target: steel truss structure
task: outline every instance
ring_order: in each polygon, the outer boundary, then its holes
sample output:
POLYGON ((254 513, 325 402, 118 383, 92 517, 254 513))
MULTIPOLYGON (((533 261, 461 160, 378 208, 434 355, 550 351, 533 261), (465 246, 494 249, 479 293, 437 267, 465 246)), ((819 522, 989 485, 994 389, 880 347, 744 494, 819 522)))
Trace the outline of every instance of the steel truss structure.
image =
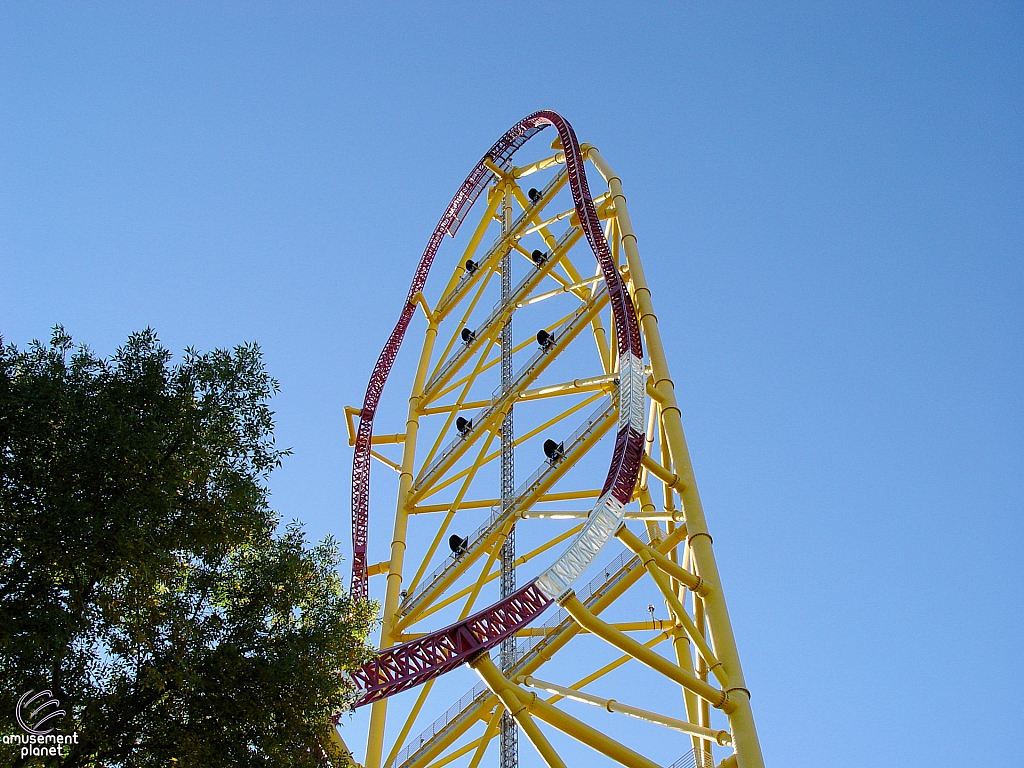
POLYGON ((378 657, 354 675, 355 707, 371 706, 364 768, 438 768, 446 764, 481 766, 492 743, 502 768, 534 758, 516 747, 517 728, 548 767, 565 766, 557 741, 568 736, 623 766, 650 768, 669 763, 642 755, 651 745, 685 755, 673 765, 762 767, 763 761, 707 524, 691 466, 673 385, 620 181, 594 146, 579 143, 569 123, 555 112, 541 110, 516 123, 479 161, 447 207, 417 267, 402 313, 373 371, 361 410, 348 409, 353 459, 353 595, 365 598, 371 576, 387 575, 378 657), (403 432, 373 433, 386 380, 418 311, 426 321, 403 432), (397 499, 390 557, 371 566, 368 553, 372 461, 396 474, 397 499), (446 234, 454 237, 481 196, 484 209, 453 261, 446 284, 428 287, 427 279, 446 234), (530 138, 549 126, 558 131, 551 153, 517 167, 512 157, 530 138), (443 691, 467 667, 481 683, 453 704, 443 691), (404 715, 385 753, 389 698, 404 693, 404 715), (596 705, 606 712, 597 728, 570 710, 578 704, 596 705), (584 166, 589 161, 607 187, 593 196, 584 166), (431 711, 441 713, 420 736, 410 736, 431 711), (536 471, 515 485, 513 463, 536 471), (400 446, 401 456, 387 456, 387 446, 400 446), (667 656, 656 649, 665 640, 671 649, 667 656))

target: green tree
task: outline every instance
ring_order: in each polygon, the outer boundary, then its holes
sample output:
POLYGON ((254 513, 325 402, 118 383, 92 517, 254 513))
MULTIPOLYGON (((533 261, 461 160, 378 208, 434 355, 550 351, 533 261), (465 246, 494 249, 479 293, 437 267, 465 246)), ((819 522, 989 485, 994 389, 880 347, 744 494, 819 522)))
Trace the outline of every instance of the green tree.
POLYGON ((310 546, 297 522, 278 534, 278 518, 268 505, 267 477, 286 452, 275 448, 269 398, 278 390, 255 344, 201 354, 189 349, 177 365, 151 330, 135 334, 108 360, 80 347, 58 326, 49 345, 34 343, 24 350, 0 343, 0 679, 0 731, 20 734, 13 713, 22 691, 51 689, 68 712, 54 733, 76 733, 78 741, 63 758, 20 758, 18 748, 1 744, 1 765, 122 766, 322 766, 348 763, 327 732, 329 715, 342 709, 351 690, 343 673, 361 665, 371 652, 365 641, 374 621, 375 606, 351 601, 338 576, 339 554, 333 539, 310 546))

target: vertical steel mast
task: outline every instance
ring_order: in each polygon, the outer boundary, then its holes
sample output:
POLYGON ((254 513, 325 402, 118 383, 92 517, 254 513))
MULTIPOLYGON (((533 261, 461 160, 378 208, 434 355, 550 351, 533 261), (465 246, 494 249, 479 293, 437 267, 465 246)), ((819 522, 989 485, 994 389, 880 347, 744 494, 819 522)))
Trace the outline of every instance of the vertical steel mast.
MULTIPOLYGON (((512 503, 515 496, 514 471, 514 435, 513 408, 511 404, 502 422, 500 435, 501 445, 501 503, 503 508, 512 503)), ((517 768, 518 759, 517 726, 512 716, 507 711, 502 715, 500 729, 500 768, 517 768)), ((501 574, 500 579, 501 597, 505 598, 516 592, 515 563, 515 531, 513 527, 505 541, 501 553, 501 574)), ((512 313, 508 313, 508 319, 501 329, 501 384, 503 391, 511 385, 513 373, 512 364, 513 339, 512 334, 512 313)), ((501 303, 508 301, 512 293, 511 260, 512 248, 508 247, 501 260, 501 303)), ((512 228, 512 189, 506 184, 503 190, 501 228, 502 236, 506 235, 512 228)), ((500 644, 500 662, 502 670, 506 672, 515 664, 515 636, 512 635, 500 644)))

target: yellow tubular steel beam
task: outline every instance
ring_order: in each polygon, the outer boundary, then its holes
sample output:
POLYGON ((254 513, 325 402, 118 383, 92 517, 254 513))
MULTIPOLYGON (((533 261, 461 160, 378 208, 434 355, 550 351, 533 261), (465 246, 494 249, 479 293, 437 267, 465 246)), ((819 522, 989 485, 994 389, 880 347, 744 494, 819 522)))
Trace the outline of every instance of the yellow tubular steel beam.
POLYGON ((385 765, 392 765, 399 751, 414 723, 433 685, 434 679, 428 681, 421 687, 416 700, 397 738, 391 751, 384 762, 385 765))
MULTIPOLYGON (((645 513, 652 514, 656 511, 656 507, 651 496, 649 488, 645 485, 639 485, 637 489, 637 495, 641 505, 641 511, 645 513)), ((645 522, 645 526, 650 540, 655 541, 664 537, 664 533, 658 523, 648 516, 645 522)))
MULTIPOLYGON (((553 245, 550 258, 526 278, 523 289, 529 292, 535 289, 547 275, 552 275, 554 270, 563 260, 567 260, 567 253, 582 238, 583 230, 577 227, 560 245, 553 245)), ((442 374, 442 367, 448 359, 448 353, 454 346, 453 340, 448 345, 428 379, 429 385, 424 393, 426 400, 434 401, 448 390, 437 393, 437 389, 444 386, 459 368, 455 368, 442 374)), ((510 304, 502 307, 500 313, 494 316, 489 326, 489 331, 478 336, 469 342, 470 353, 477 347, 486 347, 490 344, 497 343, 497 338, 506 319, 517 308, 510 304)), ((489 275, 464 314, 459 326, 466 326, 469 317, 490 277, 489 275)), ((453 339, 461 332, 457 327, 454 332, 453 339)), ((586 294, 580 298, 586 299, 586 294)))
MULTIPOLYGON (((380 648, 392 646, 393 619, 399 603, 408 525, 409 490, 413 479, 413 469, 419 420, 420 399, 437 331, 436 323, 429 323, 414 380, 409 406, 403 451, 402 471, 399 480, 399 487, 381 630, 380 648)), ((380 768, 382 755, 387 706, 387 699, 372 703, 365 764, 365 768, 380 768)))
MULTIPOLYGON (((534 693, 529 703, 530 712, 540 719, 566 734, 628 768, 659 768, 656 763, 630 749, 583 722, 563 712, 556 707, 548 703, 534 693)), ((530 695, 523 692, 522 696, 530 695)))
MULTIPOLYGON (((427 378, 426 382, 432 382, 444 364, 449 358, 451 351, 457 343, 461 342, 461 329, 467 326, 468 320, 486 288, 493 274, 488 274, 485 278, 469 303, 462 317, 454 327, 447 343, 427 378)), ((437 396, 425 391, 424 403, 434 402, 437 396)))
MULTIPOLYGON (((649 455, 651 454, 655 437, 655 429, 657 425, 658 406, 657 402, 652 397, 649 407, 647 425, 645 435, 645 449, 643 455, 649 455)), ((648 470, 641 465, 641 469, 639 481, 639 486, 644 486, 648 485, 648 470)))
MULTIPOLYGON (((521 519, 584 519, 590 516, 592 510, 528 510, 519 514, 521 519)), ((624 520, 653 521, 663 521, 682 522, 683 518, 678 510, 671 512, 656 510, 626 511, 624 515, 624 520)), ((664 538, 664 532, 657 538, 664 538)))
MULTIPOLYGON (((587 301, 592 294, 594 289, 588 287, 593 280, 584 280, 576 273, 567 254, 560 264, 566 272, 574 281, 570 286, 563 286, 563 290, 574 292, 581 300, 587 301)), ((600 314, 595 314, 591 320, 591 325, 603 369, 606 373, 610 370, 605 352, 607 348, 607 338, 600 314)), ((525 208, 528 204, 520 187, 516 186, 513 191, 520 203, 525 208)), ((604 194, 594 200, 594 205, 600 208, 609 195, 604 194)), ((542 229, 542 225, 538 225, 537 229, 542 229)), ((596 276, 600 279, 600 273, 596 276)), ((574 223, 578 225, 578 220, 574 223)))
MULTIPOLYGON (((443 503, 430 505, 416 505, 410 509, 410 514, 424 514, 449 511, 452 502, 443 503)), ((473 509, 490 508, 500 503, 500 499, 476 499, 468 501, 463 501, 459 506, 460 509, 473 509)))
POLYGON ((629 768, 659 768, 656 764, 601 733, 590 726, 562 712, 536 695, 525 691, 506 679, 493 663, 487 654, 483 654, 481 658, 471 663, 476 665, 477 670, 490 686, 504 684, 525 707, 528 712, 571 737, 629 768))
MULTIPOLYGON (((695 593, 693 599, 695 623, 703 636, 706 632, 706 618, 704 612, 703 600, 695 593)), ((708 703, 702 699, 699 714, 699 721, 702 725, 709 726, 711 721, 710 707, 708 703)), ((702 658, 698 657, 698 675, 702 680, 707 680, 708 665, 702 658)), ((702 742, 698 747, 702 746, 708 760, 711 760, 711 746, 709 742, 702 742)))
POLYGON ((593 498, 598 498, 601 494, 601 489, 594 489, 590 490, 585 490, 565 492, 559 492, 547 494, 543 494, 537 499, 535 503, 547 503, 551 502, 593 498))
POLYGON ((501 528, 499 537, 492 547, 481 571, 481 575, 476 581, 459 617, 459 622, 469 615, 482 588, 486 582, 486 577, 512 529, 515 519, 507 521, 501 528))
MULTIPOLYGON (((650 552, 659 568, 675 578, 682 583, 689 589, 705 597, 713 591, 713 585, 703 578, 688 571, 672 561, 655 549, 649 549, 650 552)), ((626 526, 620 526, 615 535, 629 548, 635 552, 646 547, 626 526)))
POLYGON ((601 274, 596 276, 540 294, 534 295, 522 301, 518 302, 517 307, 520 308, 538 303, 549 298, 561 295, 565 293, 574 292, 581 288, 585 287, 603 280, 601 274))
POLYGON ((594 615, 579 600, 571 591, 566 597, 562 598, 559 602, 581 627, 587 629, 613 646, 707 700, 728 714, 735 708, 726 693, 717 689, 685 671, 662 656, 652 651, 594 615))
MULTIPOLYGON (((459 728, 443 731, 422 746, 416 757, 408 762, 408 768, 419 768, 428 765, 430 761, 435 759, 446 749, 450 746, 480 719, 484 719, 485 713, 490 712, 497 702, 493 694, 489 693, 479 703, 470 706, 466 717, 459 728)), ((501 704, 497 703, 498 707, 501 710, 501 704)))
POLYGON ((565 160, 565 153, 560 151, 554 155, 520 167, 514 167, 510 174, 515 178, 521 178, 546 169, 558 164, 564 164, 565 160))
POLYGON ((379 461, 386 466, 396 472, 401 472, 401 465, 400 465, 377 452, 371 449, 370 453, 371 457, 379 461))
MULTIPOLYGON (((547 641, 543 654, 536 654, 519 669, 521 674, 533 674, 582 631, 579 624, 571 622, 565 628, 547 641)), ((410 768, 417 768, 440 753, 466 732, 475 722, 472 718, 466 717, 457 728, 446 729, 429 744, 420 758, 411 763, 410 768)), ((625 576, 604 593, 591 607, 593 614, 598 615, 618 599, 637 582, 645 571, 637 564, 628 570, 625 576)), ((658 545, 657 551, 665 553, 686 538, 686 526, 680 525, 677 529, 658 545)), ((488 712, 493 702, 493 698, 486 698, 471 708, 488 712)), ((588 493, 595 498, 600 494, 599 489, 588 493)), ((647 644, 650 648, 654 641, 647 644)))
MULTIPOLYGON (((659 407, 658 431, 659 437, 659 446, 663 465, 669 465, 671 462, 667 442, 664 436, 664 432, 660 415, 660 405, 659 407)), ((664 498, 664 507, 666 511, 675 511, 675 495, 671 487, 663 484, 664 498)), ((669 554, 669 559, 674 563, 678 563, 678 549, 673 549, 669 554)), ((678 586, 676 577, 672 576, 674 586, 678 586)), ((667 525, 670 532, 673 528, 673 523, 667 525)), ((680 513, 683 520, 685 520, 685 514, 680 513)))
MULTIPOLYGON (((420 475, 429 467, 435 456, 443 445, 450 428, 457 418, 458 409, 453 409, 448 415, 443 426, 439 431, 434 443, 421 464, 420 475)), ((486 348, 481 350, 475 365, 467 378, 468 380, 456 400, 456 405, 461 405, 468 396, 472 386, 487 360, 490 350, 486 348)))
MULTIPOLYGON (((571 528, 557 537, 536 548, 530 552, 516 559, 513 563, 513 568, 524 564, 533 558, 573 536, 581 530, 582 524, 571 528)), ((444 608, 469 594, 475 587, 474 583, 439 602, 432 604, 418 615, 418 620, 421 620, 444 608)), ((484 579, 484 584, 489 583, 500 576, 500 570, 489 573, 484 579)), ((414 639, 408 635, 403 635, 403 638, 414 639)))
POLYGON ((736 746, 738 768, 764 768, 764 762, 749 701, 750 695, 746 688, 734 635, 721 585, 721 581, 686 442, 672 380, 651 299, 651 293, 646 281, 620 180, 595 149, 588 155, 607 182, 613 199, 632 286, 634 300, 650 359, 655 388, 662 404, 662 417, 675 472, 681 479, 680 495, 687 518, 689 540, 698 572, 718 587, 704 598, 707 615, 717 654, 733 684, 729 694, 735 709, 730 715, 730 723, 736 746))
POLYGON ((333 762, 335 758, 341 758, 342 754, 347 756, 354 764, 352 753, 337 730, 336 726, 328 720, 322 728, 321 748, 328 753, 331 760, 331 765, 343 765, 347 764, 343 761, 340 763, 333 762))
POLYGON ((530 740, 535 748, 550 768, 567 768, 564 763, 535 723, 517 692, 517 687, 510 683, 492 662, 489 655, 485 652, 476 659, 470 662, 470 666, 475 670, 488 687, 498 698, 530 740))
MULTIPOLYGON (((574 449, 559 464, 537 487, 534 491, 522 498, 516 500, 516 504, 523 508, 528 508, 537 501, 538 497, 555 484, 572 466, 574 457, 577 453, 581 455, 585 454, 593 444, 600 440, 615 422, 616 416, 613 410, 607 417, 596 424, 590 434, 574 449)), ((494 546, 499 536, 507 535, 496 530, 463 556, 457 565, 434 583, 426 587, 422 594, 432 596, 419 603, 425 608, 429 601, 445 591, 452 584, 490 547, 494 546)), ((396 629, 402 629, 414 622, 423 609, 411 611, 394 624, 396 629)))
MULTIPOLYGON (((611 348, 611 342, 605 329, 602 323, 597 322, 592 325, 594 338, 602 368, 607 375, 611 370, 611 360, 614 355, 611 348)), ((596 275, 601 275, 601 267, 599 263, 596 266, 596 275)))
POLYGON ((641 461, 642 467, 657 477, 664 483, 677 491, 682 490, 682 482, 681 478, 653 459, 649 455, 643 454, 641 461))
MULTIPOLYGON (((675 652, 677 664, 686 671, 695 674, 693 659, 690 649, 690 643, 684 631, 676 626, 671 633, 673 650, 675 652)), ((710 727, 709 721, 701 719, 702 709, 710 706, 706 700, 697 697, 693 692, 683 688, 682 690, 685 708, 688 720, 704 727, 710 727)), ((693 748, 699 750, 704 742, 697 734, 691 737, 693 748)), ((707 681, 706 675, 697 675, 702 680, 707 681)))
POLYGON ((683 733, 699 735, 716 740, 720 746, 727 746, 732 742, 728 731, 707 729, 692 723, 619 702, 614 699, 607 699, 525 675, 525 678, 518 680, 521 684, 576 701, 601 707, 610 712, 615 712, 673 729, 683 733))
POLYGON ((694 643, 725 690, 729 690, 729 682, 728 677, 705 640, 699 632, 687 613, 678 596, 672 589, 668 579, 658 566, 652 552, 646 546, 642 546, 637 550, 633 550, 640 558, 645 568, 661 592, 677 623, 685 629, 686 633, 694 643))
MULTIPOLYGON (((582 631, 582 627, 576 622, 570 622, 565 629, 557 633, 547 641, 544 654, 537 654, 519 668, 520 674, 534 674, 545 662, 549 660, 574 637, 582 631)), ((626 569, 625 575, 598 598, 590 608, 593 615, 598 615, 619 598, 639 580, 644 571, 638 563, 626 569)), ((681 526, 674 535, 657 545, 666 551, 685 537, 685 526, 681 526)))
MULTIPOLYGON (((602 397, 603 392, 598 392, 560 413, 548 421, 527 433, 516 438, 513 445, 518 446, 535 436, 542 433, 561 421, 573 414, 592 404, 602 397)), ((445 481, 438 484, 429 486, 429 492, 424 494, 421 498, 429 498, 466 476, 470 470, 465 469, 449 477, 445 481)), ((500 456, 500 450, 487 455, 482 458, 481 465, 489 463, 500 456)), ((491 431, 488 436, 493 437, 497 432, 491 431)))
MULTIPOLYGON (((468 374, 458 380, 453 382, 437 393, 425 398, 425 402, 433 402, 448 394, 463 385, 472 378, 473 374, 468 374)), ((512 349, 513 353, 517 353, 537 343, 534 338, 529 337, 512 349)), ((500 363, 500 355, 490 360, 480 369, 478 373, 482 373, 500 363)), ((545 328, 549 332, 553 330, 564 321, 569 319, 573 313, 569 313, 568 315, 545 328)))
MULTIPOLYGON (((610 390, 613 385, 615 377, 607 374, 602 376, 590 377, 526 390, 520 394, 517 402, 532 401, 557 396, 569 395, 587 391, 604 390, 610 390)), ((488 407, 492 404, 493 400, 479 400, 424 408, 422 415, 436 415, 453 411, 472 410, 488 407)))
POLYGON ((413 298, 414 302, 421 308, 428 323, 433 319, 433 314, 422 291, 418 291, 413 298))
POLYGON ((416 573, 406 592, 413 592, 417 587, 446 532, 454 516, 458 510, 463 508, 462 501, 470 486, 480 466, 485 463, 483 458, 495 436, 492 432, 482 445, 474 462, 467 474, 462 486, 448 509, 445 517, 426 552, 416 573))
MULTIPOLYGON (((601 668, 574 683, 570 688, 578 690, 608 674, 632 659, 628 654, 624 654, 601 668)), ((648 648, 653 648, 668 638, 668 633, 663 632, 643 644, 648 648)), ((550 703, 554 703, 562 697, 554 696, 547 700, 550 703)))
POLYGON ((490 225, 490 221, 500 202, 501 196, 497 194, 489 194, 486 210, 469 241, 461 259, 447 285, 443 291, 434 311, 434 318, 438 323, 444 319, 450 307, 448 307, 454 297, 453 293, 458 285, 460 280, 465 272, 465 262, 473 257, 483 237, 490 225))
MULTIPOLYGON (((623 632, 665 632, 673 627, 672 623, 660 619, 648 620, 643 621, 610 623, 611 626, 623 632)), ((521 637, 530 636, 547 636, 552 631, 541 627, 526 627, 517 631, 516 635, 521 637)), ((586 634, 590 631, 580 628, 580 634, 586 634)))
POLYGON ((500 729, 500 721, 501 717, 504 712, 504 707, 499 704, 495 709, 490 719, 487 723, 484 734, 480 738, 476 744, 476 751, 467 768, 477 768, 481 761, 491 740, 497 735, 500 729))
POLYGON ((427 768, 441 768, 463 756, 477 747, 476 742, 470 742, 457 750, 430 764, 427 768))

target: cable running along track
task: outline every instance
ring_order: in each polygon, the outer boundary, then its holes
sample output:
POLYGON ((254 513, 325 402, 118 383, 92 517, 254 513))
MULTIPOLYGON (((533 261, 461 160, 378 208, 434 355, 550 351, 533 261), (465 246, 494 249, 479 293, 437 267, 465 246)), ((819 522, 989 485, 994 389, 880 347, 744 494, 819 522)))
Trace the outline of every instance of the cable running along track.
POLYGON ((500 731, 504 768, 516 761, 514 721, 546 766, 566 764, 538 721, 621 764, 648 768, 673 762, 660 755, 656 762, 624 744, 639 722, 674 733, 656 741, 674 746, 692 765, 713 766, 717 757, 743 768, 763 766, 743 678, 660 337, 619 180, 592 146, 580 145, 570 124, 554 111, 539 111, 523 119, 502 136, 475 166, 441 217, 417 266, 401 315, 373 370, 361 410, 348 409, 354 455, 352 481, 353 597, 366 598, 371 574, 387 574, 378 657, 354 674, 354 708, 372 704, 364 765, 369 768, 463 764, 476 768, 500 731), (375 436, 374 425, 386 381, 417 312, 426 319, 423 347, 413 378, 404 432, 375 436), (368 554, 372 460, 384 465, 397 498, 390 558, 371 566, 368 554), (442 290, 428 288, 427 279, 447 233, 453 239, 481 195, 486 206, 442 290), (419 737, 410 738, 414 724, 448 703, 433 684, 448 672, 441 690, 467 675, 466 664, 483 683, 450 707, 419 737), (511 159, 527 141, 549 125, 557 130, 553 154, 517 167, 511 159), (617 702, 645 702, 645 686, 676 692, 671 715, 617 702), (383 753, 389 698, 413 689, 397 702, 406 715, 387 756, 383 753), (566 711, 562 701, 601 705, 612 719, 595 727, 566 711), (610 662, 576 681, 547 682, 533 676, 540 668, 573 676, 610 653, 610 662), (587 686, 607 688, 627 671, 636 689, 618 699, 582 691, 587 686), (609 188, 593 197, 584 167, 589 160, 609 188), (519 465, 538 469, 513 490, 511 471, 513 452, 519 465), (585 278, 575 248, 585 242, 597 265, 585 278), (600 569, 601 557, 612 541, 620 556, 600 569), (548 181, 525 191, 520 181, 533 174, 548 181), (533 548, 515 560, 514 539, 533 548), (664 639, 673 649, 667 657, 652 648, 664 639), (401 457, 387 457, 385 445, 401 446, 401 457), (560 607, 544 625, 540 617, 556 602, 560 607), (513 592, 518 570, 532 574, 513 592), (500 666, 489 653, 501 645, 500 666))

